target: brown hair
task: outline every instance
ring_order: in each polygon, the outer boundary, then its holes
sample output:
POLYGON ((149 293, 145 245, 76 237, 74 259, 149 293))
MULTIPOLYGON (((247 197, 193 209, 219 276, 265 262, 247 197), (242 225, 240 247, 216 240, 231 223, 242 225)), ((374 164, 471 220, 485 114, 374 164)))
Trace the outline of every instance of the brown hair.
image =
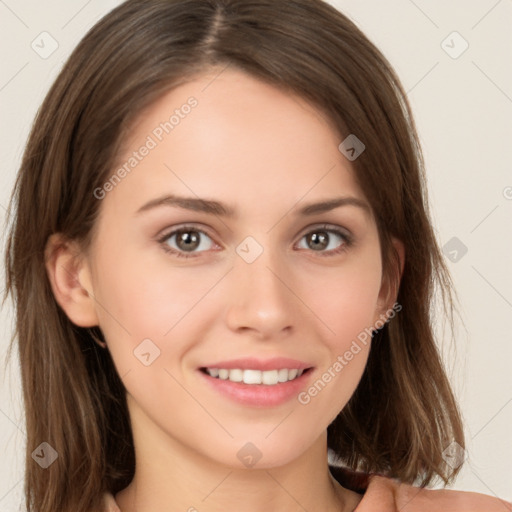
POLYGON ((398 284, 398 261, 390 241, 393 236, 404 242, 406 258, 396 300, 404 309, 375 335, 364 375, 352 399, 328 428, 328 446, 339 460, 354 470, 384 473, 405 482, 427 484, 437 475, 446 482, 458 472, 444 464, 442 451, 453 440, 464 446, 460 416, 434 340, 431 310, 436 284, 443 293, 443 300, 452 308, 451 282, 431 228, 420 145, 405 93, 389 63, 353 23, 333 7, 320 0, 128 0, 99 21, 78 45, 50 90, 34 122, 11 200, 12 220, 6 254, 6 296, 11 293, 16 307, 16 327, 8 352, 17 336, 20 359, 27 431, 25 494, 29 512, 84 512, 98 506, 102 491, 115 493, 127 486, 134 475, 134 450, 124 388, 108 351, 100 348, 92 339, 102 336, 99 328, 85 329, 72 324, 54 299, 45 267, 44 252, 50 234, 59 233, 87 248, 101 203, 92 193, 108 179, 127 131, 139 114, 162 94, 213 67, 231 66, 312 102, 344 137, 354 133, 367 148, 352 164, 357 179, 372 206, 380 236, 384 274, 398 284), (32 460, 31 452, 44 440, 58 452, 58 462, 44 471, 32 460))

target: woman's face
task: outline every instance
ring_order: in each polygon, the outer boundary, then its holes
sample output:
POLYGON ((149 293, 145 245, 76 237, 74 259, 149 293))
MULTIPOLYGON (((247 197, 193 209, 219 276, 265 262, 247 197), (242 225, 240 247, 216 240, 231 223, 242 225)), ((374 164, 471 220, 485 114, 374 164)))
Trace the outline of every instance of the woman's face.
POLYGON ((177 88, 149 108, 137 122, 109 182, 95 193, 102 205, 83 279, 91 288, 96 316, 126 390, 134 435, 160 454, 167 448, 189 451, 234 467, 250 466, 267 467, 285 464, 325 440, 325 429, 351 397, 363 372, 369 351, 369 332, 386 310, 378 233, 371 210, 347 160, 337 147, 343 141, 312 106, 242 73, 228 69, 217 76, 211 73, 177 88))

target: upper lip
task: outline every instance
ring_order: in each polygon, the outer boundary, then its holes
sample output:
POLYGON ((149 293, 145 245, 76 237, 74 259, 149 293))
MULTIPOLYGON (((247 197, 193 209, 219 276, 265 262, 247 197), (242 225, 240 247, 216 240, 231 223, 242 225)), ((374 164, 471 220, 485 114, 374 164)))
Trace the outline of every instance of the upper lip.
POLYGON ((285 369, 307 369, 312 367, 312 365, 305 362, 289 358, 281 357, 276 357, 268 359, 248 358, 243 358, 220 361, 214 363, 201 366, 201 368, 239 369, 243 370, 250 369, 263 371, 285 369))

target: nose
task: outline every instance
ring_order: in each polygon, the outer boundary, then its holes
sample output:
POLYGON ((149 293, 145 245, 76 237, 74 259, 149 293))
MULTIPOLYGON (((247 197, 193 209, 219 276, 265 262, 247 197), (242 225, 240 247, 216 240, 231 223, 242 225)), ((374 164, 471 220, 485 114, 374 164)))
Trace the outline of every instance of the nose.
POLYGON ((226 323, 230 330, 239 333, 246 332, 259 339, 265 340, 282 338, 291 334, 296 327, 296 322, 299 317, 298 306, 298 301, 293 292, 293 282, 290 272, 284 269, 285 265, 270 256, 270 251, 264 250, 256 261, 248 263, 237 255, 234 268, 230 275, 228 295, 228 305, 226 313, 226 323))

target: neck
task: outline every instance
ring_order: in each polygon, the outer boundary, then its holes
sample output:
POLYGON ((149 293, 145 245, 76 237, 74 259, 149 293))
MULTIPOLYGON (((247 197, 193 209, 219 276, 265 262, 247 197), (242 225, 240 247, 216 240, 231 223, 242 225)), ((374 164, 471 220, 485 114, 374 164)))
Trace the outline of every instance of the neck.
POLYGON ((122 512, 160 512, 164 510, 178 510, 190 512, 222 512, 241 509, 241 503, 245 512, 259 512, 277 509, 281 512, 313 511, 344 512, 352 511, 360 499, 356 494, 341 487, 330 474, 327 463, 327 443, 325 434, 320 437, 305 451, 292 461, 283 465, 264 468, 233 468, 220 463, 180 443, 158 428, 152 422, 145 422, 141 411, 131 410, 131 415, 138 414, 137 421, 132 420, 134 440, 136 456, 136 472, 130 485, 114 496, 122 512))

